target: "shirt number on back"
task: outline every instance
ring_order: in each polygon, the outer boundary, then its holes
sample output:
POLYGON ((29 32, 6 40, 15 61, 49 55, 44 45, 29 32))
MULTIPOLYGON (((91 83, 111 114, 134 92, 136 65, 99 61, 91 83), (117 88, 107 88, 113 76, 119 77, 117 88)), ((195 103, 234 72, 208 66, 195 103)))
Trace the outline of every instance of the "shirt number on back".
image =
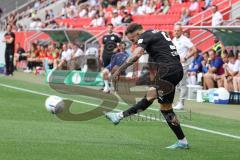
MULTIPOLYGON (((176 47, 173 45, 169 45, 169 46, 172 51, 171 53, 172 55, 173 56, 179 55, 178 54, 176 50, 176 47)), ((161 32, 164 38, 168 41, 172 42, 170 37, 167 36, 165 32, 161 32)))

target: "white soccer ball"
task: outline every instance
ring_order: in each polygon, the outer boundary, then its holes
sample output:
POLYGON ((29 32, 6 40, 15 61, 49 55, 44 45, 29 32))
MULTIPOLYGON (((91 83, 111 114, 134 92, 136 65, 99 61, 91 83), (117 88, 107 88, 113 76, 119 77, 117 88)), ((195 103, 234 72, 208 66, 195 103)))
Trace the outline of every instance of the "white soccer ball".
POLYGON ((62 98, 57 96, 50 96, 46 99, 45 104, 45 106, 47 110, 53 114, 55 114, 59 113, 63 110, 64 106, 64 102, 62 98))

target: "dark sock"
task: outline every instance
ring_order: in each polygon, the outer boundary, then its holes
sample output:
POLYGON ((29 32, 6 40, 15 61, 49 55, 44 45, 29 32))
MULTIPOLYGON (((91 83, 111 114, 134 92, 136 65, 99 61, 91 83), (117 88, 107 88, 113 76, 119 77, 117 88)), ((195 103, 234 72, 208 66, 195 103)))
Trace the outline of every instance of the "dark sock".
POLYGON ((28 69, 32 70, 33 66, 33 62, 28 62, 27 66, 28 68, 28 69))
POLYGON ((128 117, 129 116, 145 110, 150 106, 153 102, 147 100, 145 96, 144 98, 132 107, 127 110, 123 112, 123 116, 126 117, 128 117))
POLYGON ((166 110, 168 111, 162 110, 161 111, 169 126, 175 134, 179 140, 182 140, 185 136, 182 130, 179 122, 177 118, 177 117, 173 111, 173 109, 169 110, 166 110))

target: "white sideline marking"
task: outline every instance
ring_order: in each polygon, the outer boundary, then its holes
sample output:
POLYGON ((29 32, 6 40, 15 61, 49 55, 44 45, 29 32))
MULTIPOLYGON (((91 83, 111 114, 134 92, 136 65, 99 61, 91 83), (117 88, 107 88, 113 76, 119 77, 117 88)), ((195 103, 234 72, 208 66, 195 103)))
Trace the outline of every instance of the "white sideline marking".
MULTIPOLYGON (((206 129, 190 125, 186 124, 182 124, 181 122, 181 126, 192 129, 205 132, 214 134, 223 136, 232 138, 236 139, 240 139, 240 136, 233 135, 217 131, 206 129)), ((31 90, 18 87, 8 85, 0 83, 0 86, 13 89, 18 90, 25 92, 31 93, 44 96, 50 96, 50 94, 48 94, 36 91, 31 90)), ((74 102, 88 105, 95 106, 95 107, 99 106, 99 105, 91 103, 89 103, 81 101, 70 99, 71 100, 74 102)), ((158 118, 153 118, 148 116, 140 115, 139 116, 153 120, 162 121, 158 118)), ((121 111, 123 110, 116 109, 113 111, 121 111)))

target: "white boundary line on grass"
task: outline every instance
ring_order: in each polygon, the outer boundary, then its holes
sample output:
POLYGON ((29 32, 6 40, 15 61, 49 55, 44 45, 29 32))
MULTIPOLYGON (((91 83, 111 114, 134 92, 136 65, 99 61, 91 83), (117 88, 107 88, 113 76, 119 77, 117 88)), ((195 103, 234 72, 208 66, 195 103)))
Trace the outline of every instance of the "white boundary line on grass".
MULTIPOLYGON (((182 124, 181 122, 181 126, 192 129, 205 132, 214 134, 223 136, 232 138, 237 139, 239 139, 240 141, 240 136, 238 136, 234 135, 221 132, 207 129, 202 128, 186 124, 182 124)), ((21 91, 35 94, 45 96, 50 96, 50 94, 48 94, 40 92, 27 89, 13 86, 8 85, 1 83, 0 82, 0 86, 13 89, 21 91)), ((94 106, 96 107, 100 105, 76 100, 70 99, 74 102, 88 105, 94 106)), ((144 118, 147 118, 153 120, 161 121, 160 119, 156 118, 148 117, 150 116, 138 115, 144 118)), ((123 110, 115 109, 115 111, 121 111, 123 110)))

